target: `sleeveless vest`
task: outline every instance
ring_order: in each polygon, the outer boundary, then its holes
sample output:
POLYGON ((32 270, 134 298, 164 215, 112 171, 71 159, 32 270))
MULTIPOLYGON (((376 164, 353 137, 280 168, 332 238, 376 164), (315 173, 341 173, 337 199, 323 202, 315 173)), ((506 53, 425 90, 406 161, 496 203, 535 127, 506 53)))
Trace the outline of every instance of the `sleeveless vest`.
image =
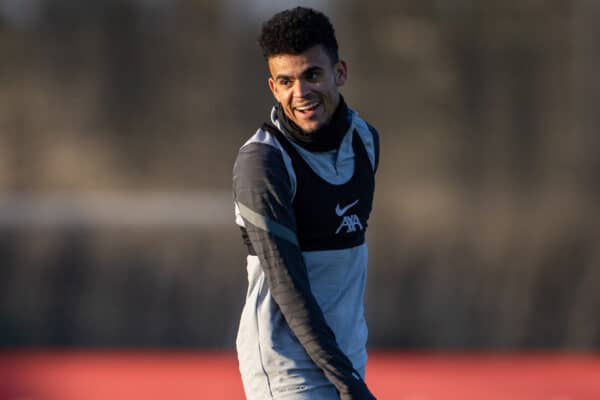
POLYGON ((275 126, 266 123, 261 127, 275 136, 292 161, 297 183, 296 194, 293 202, 296 220, 298 240, 302 251, 331 250, 350 248, 363 244, 365 240, 365 233, 372 206, 374 187, 374 171, 363 143, 355 129, 352 133, 352 143, 354 155, 354 169, 352 177, 345 183, 338 185, 332 184, 326 181, 315 172, 299 153, 294 146, 275 126))

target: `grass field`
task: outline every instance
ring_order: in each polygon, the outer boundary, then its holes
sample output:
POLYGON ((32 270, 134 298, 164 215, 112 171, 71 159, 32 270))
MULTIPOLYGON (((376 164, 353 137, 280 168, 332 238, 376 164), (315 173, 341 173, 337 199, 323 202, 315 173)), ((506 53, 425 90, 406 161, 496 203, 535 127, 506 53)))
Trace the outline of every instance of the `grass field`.
MULTIPOLYGON (((73 400, 142 399, 146 400, 163 399, 244 399, 234 353, 205 351, 199 352, 170 352, 157 350, 144 352, 82 351, 5 351, 0 353, 0 400, 73 400)), ((379 400, 600 400, 600 355, 588 354, 509 354, 479 353, 475 354, 453 353, 411 353, 371 351, 367 372, 367 381, 379 400)))

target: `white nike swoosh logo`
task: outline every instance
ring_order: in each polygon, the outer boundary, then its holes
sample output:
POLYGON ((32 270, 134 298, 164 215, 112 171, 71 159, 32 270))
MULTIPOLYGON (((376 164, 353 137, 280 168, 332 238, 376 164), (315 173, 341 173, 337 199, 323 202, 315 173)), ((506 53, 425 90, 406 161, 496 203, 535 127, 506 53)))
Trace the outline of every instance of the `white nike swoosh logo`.
POLYGON ((347 210, 354 206, 358 203, 359 200, 358 199, 352 203, 348 205, 343 208, 340 208, 339 202, 336 206, 335 213, 336 211, 337 216, 341 216, 345 214, 347 210))

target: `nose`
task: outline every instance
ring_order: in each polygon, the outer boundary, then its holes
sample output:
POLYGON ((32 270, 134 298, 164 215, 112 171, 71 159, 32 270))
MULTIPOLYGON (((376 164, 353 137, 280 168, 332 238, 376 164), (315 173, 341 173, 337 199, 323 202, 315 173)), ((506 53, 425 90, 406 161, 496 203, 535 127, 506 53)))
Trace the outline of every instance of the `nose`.
POLYGON ((302 79, 297 79, 294 84, 293 93, 294 97, 305 97, 310 91, 310 84, 304 80, 302 79))

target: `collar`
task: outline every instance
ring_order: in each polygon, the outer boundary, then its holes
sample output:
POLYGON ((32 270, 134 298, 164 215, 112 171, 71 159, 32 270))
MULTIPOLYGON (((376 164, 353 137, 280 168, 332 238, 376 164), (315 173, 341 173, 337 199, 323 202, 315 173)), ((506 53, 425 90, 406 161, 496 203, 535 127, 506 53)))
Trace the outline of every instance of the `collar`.
POLYGON ((340 93, 340 101, 330 121, 314 132, 306 133, 296 124, 286 116, 280 103, 275 106, 275 113, 284 134, 293 142, 310 151, 319 152, 324 152, 333 150, 338 148, 343 138, 350 127, 351 122, 349 116, 348 108, 343 98, 340 93))

